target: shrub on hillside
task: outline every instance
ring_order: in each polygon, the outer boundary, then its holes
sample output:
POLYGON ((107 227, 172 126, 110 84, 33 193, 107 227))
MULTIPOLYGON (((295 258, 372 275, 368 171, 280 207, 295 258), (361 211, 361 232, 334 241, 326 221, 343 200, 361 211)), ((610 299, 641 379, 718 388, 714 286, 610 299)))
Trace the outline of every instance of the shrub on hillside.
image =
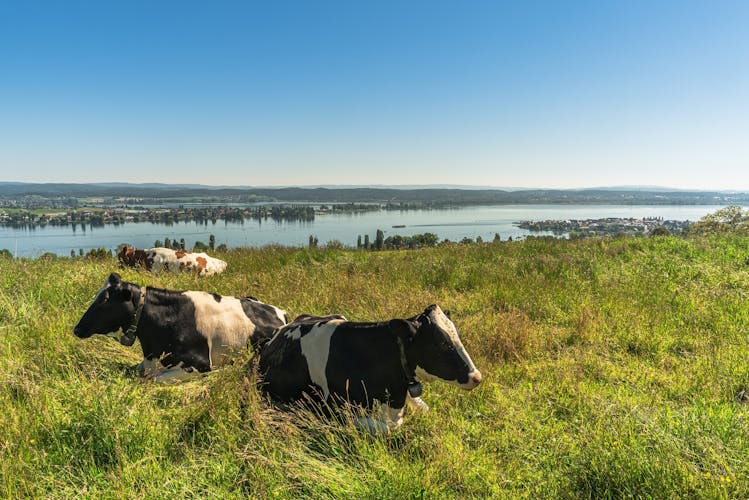
POLYGON ((729 206, 706 215, 696 223, 690 227, 689 234, 700 235, 708 235, 732 233, 745 235, 749 235, 749 210, 744 210, 739 206, 729 206))

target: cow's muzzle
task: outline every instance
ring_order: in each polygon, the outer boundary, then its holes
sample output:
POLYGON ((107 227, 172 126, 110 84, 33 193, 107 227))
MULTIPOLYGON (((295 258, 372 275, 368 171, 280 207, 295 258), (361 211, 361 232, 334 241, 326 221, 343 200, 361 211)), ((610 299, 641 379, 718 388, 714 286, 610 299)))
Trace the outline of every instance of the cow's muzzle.
POLYGON ((468 382, 460 385, 462 389, 471 390, 480 384, 483 378, 481 372, 477 370, 472 371, 474 372, 469 373, 468 382))

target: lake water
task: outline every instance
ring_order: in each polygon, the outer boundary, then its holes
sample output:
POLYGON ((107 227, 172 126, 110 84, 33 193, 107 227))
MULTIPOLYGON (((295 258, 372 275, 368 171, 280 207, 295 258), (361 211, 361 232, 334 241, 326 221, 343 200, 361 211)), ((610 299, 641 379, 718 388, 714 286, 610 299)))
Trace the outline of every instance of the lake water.
POLYGON ((435 233, 441 239, 460 240, 466 237, 474 239, 479 236, 485 240, 491 241, 497 232, 504 241, 511 236, 515 239, 532 234, 539 235, 551 233, 534 233, 515 227, 513 223, 521 220, 626 218, 661 217, 666 220, 697 220, 723 206, 626 206, 604 205, 503 205, 499 206, 478 206, 439 210, 381 211, 350 214, 317 215, 313 222, 276 222, 269 219, 261 222, 250 220, 239 223, 221 221, 205 224, 192 222, 176 223, 171 225, 148 223, 130 223, 97 227, 76 225, 75 231, 71 226, 51 226, 21 229, 0 227, 0 249, 6 248, 19 257, 34 257, 46 252, 69 256, 71 250, 99 248, 114 249, 123 242, 136 247, 152 247, 156 240, 184 238, 189 248, 197 241, 208 243, 210 234, 215 235, 217 246, 223 243, 230 247, 252 246, 256 247, 272 244, 291 246, 306 246, 310 235, 316 236, 321 245, 336 239, 348 246, 356 246, 357 236, 368 234, 373 242, 377 229, 383 230, 386 236, 397 234, 405 236, 428 232, 435 233))

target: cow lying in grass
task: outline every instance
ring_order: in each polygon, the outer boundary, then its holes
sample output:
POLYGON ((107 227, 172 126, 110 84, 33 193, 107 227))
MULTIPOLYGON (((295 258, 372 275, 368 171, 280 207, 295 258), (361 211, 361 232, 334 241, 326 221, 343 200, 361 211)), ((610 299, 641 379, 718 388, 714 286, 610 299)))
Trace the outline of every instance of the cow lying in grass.
POLYGON ((141 286, 123 281, 117 273, 112 273, 74 329, 74 334, 80 338, 87 338, 96 333, 114 335, 119 330, 125 332, 119 340, 123 345, 131 346, 137 337, 140 341, 144 358, 137 368, 141 375, 161 382, 184 379, 223 366, 247 347, 248 343, 255 349, 270 339, 274 330, 289 321, 285 311, 250 297, 223 296, 200 291, 175 291, 141 286))
POLYGON ((425 410, 427 405, 420 400, 421 386, 419 382, 440 379, 468 390, 475 388, 482 381, 482 376, 463 347, 454 324, 438 305, 431 305, 420 314, 408 319, 394 319, 386 322, 370 323, 349 322, 339 317, 305 317, 283 326, 261 350, 259 368, 263 388, 274 399, 286 403, 302 400, 306 398, 333 404, 347 402, 369 410, 378 407, 378 414, 356 419, 356 425, 375 433, 386 432, 401 425, 406 401, 417 407, 425 410))
POLYGON ((197 272, 199 276, 219 274, 225 270, 227 266, 226 262, 203 253, 196 253, 159 247, 146 249, 135 249, 125 245, 118 254, 118 260, 122 266, 139 267, 157 273, 164 269, 170 271, 178 271, 183 270, 197 272))

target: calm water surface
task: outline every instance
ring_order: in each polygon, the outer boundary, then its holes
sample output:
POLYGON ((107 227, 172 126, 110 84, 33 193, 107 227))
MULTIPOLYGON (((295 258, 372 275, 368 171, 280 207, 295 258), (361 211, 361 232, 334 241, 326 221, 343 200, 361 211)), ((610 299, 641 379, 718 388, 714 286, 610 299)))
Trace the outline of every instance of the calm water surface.
POLYGON ((216 245, 225 244, 230 247, 252 246, 256 247, 272 244, 291 246, 306 246, 310 235, 316 236, 321 245, 332 240, 338 240, 347 246, 355 246, 359 235, 369 234, 373 242, 377 229, 382 229, 386 236, 396 234, 406 236, 428 232, 435 233, 441 239, 460 240, 466 237, 474 239, 479 236, 485 240, 492 240, 495 233, 499 233, 502 239, 523 237, 534 233, 515 227, 513 223, 522 220, 536 220, 597 219, 611 217, 661 217, 667 220, 697 220, 723 206, 624 206, 602 205, 505 205, 501 206, 480 206, 441 210, 384 211, 349 214, 318 215, 313 222, 276 222, 269 219, 261 222, 250 220, 240 223, 220 221, 206 224, 191 222, 176 223, 171 225, 148 223, 131 223, 101 227, 81 226, 52 226, 22 229, 0 227, 0 249, 6 248, 19 257, 34 257, 46 252, 69 256, 71 250, 99 248, 114 249, 123 242, 138 247, 152 247, 156 240, 184 238, 189 248, 198 240, 207 243, 211 234, 216 236, 216 245))

